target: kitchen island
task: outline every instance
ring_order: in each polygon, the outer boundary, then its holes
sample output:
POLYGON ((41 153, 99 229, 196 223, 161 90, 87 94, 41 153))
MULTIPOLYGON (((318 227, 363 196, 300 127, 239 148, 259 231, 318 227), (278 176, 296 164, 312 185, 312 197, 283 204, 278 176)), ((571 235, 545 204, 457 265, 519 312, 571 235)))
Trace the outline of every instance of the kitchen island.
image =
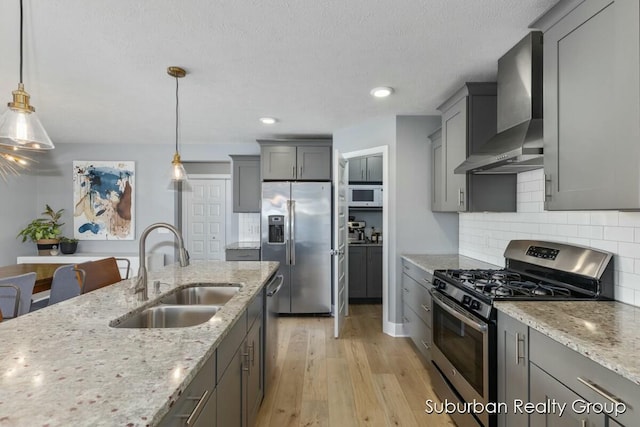
POLYGON ((0 324, 0 426, 136 426, 157 425, 212 354, 277 269, 278 262, 194 262, 185 268, 173 264, 149 275, 149 301, 139 302, 134 291, 134 280, 127 280, 0 324), (114 328, 109 325, 154 304, 164 294, 183 285, 202 282, 241 285, 239 292, 221 308, 210 321, 192 327, 164 329, 140 329, 114 328), (155 292, 152 282, 161 281, 159 292, 155 292))

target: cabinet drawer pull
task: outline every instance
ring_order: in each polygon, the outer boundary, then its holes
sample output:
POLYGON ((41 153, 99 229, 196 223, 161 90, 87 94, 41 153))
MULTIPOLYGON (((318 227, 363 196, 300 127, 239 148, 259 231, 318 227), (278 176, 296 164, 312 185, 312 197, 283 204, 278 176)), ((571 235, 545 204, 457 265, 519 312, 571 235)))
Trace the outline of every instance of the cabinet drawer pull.
POLYGON ((250 372, 250 360, 249 356, 250 354, 248 350, 246 353, 242 353, 242 357, 244 358, 244 362, 242 368, 243 371, 250 372))
POLYGON ((426 312, 430 312, 431 310, 430 308, 423 304, 421 306, 426 312))
POLYGON ((462 188, 459 188, 459 206, 463 206, 464 204, 464 192, 462 188))
POLYGON ((581 378, 582 377, 577 377, 577 381, 578 381, 606 399, 616 404, 621 404, 626 405, 624 401, 609 392, 603 388, 599 385, 595 383, 590 380, 581 378))
POLYGON ((429 284, 433 283, 430 281, 432 280, 430 280, 427 278, 423 278, 423 282, 424 281, 429 284))
POLYGON ((296 172, 296 166, 294 165, 292 165, 292 177, 295 178, 296 172))
MULTIPOLYGON (((188 426, 194 425, 192 423, 196 420, 202 411, 206 402, 209 391, 205 390, 195 407, 191 413, 188 417, 186 423, 187 427, 188 426)), ((194 400, 196 399, 194 398, 190 398, 194 400)))
POLYGON ((545 174, 544 189, 545 200, 547 200, 551 199, 552 195, 552 179, 550 174, 545 174))
POLYGON ((515 334, 516 342, 515 341, 516 349, 516 365, 519 365, 520 361, 520 360, 524 360, 526 358, 521 354, 520 347, 520 343, 524 343, 524 337, 523 337, 518 333, 515 334))
POLYGON ((430 346, 425 342, 421 340, 422 345, 427 349, 425 350, 430 350, 430 346))
POLYGON ((408 291, 410 290, 405 287, 403 287, 403 291, 407 293, 410 292, 408 291))
POLYGON ((252 367, 254 365, 255 357, 255 348, 254 343, 253 341, 249 347, 250 361, 252 367))
POLYGON ((404 322, 406 323, 410 323, 409 319, 407 317, 403 317, 404 322))

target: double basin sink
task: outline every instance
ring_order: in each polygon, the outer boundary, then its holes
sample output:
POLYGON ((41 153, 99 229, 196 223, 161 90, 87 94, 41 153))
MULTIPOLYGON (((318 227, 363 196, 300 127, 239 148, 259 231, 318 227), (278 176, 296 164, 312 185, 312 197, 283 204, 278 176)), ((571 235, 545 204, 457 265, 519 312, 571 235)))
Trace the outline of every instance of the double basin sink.
POLYGON ((176 328, 194 326, 201 324, 211 319, 240 289, 240 285, 207 283, 195 283, 186 286, 159 299, 156 304, 128 317, 120 322, 116 321, 112 322, 112 326, 118 328, 176 328))

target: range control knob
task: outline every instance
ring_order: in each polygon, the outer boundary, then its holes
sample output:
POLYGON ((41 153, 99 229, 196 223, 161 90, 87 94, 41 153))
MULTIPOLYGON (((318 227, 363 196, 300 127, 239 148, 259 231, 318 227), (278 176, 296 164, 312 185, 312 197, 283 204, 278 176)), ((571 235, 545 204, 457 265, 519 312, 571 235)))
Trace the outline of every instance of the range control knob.
POLYGON ((480 302, 476 300, 472 300, 470 304, 470 308, 473 310, 477 310, 481 308, 481 306, 480 302))
POLYGON ((472 301, 471 302, 471 297, 467 295, 464 295, 462 301, 462 305, 467 306, 469 306, 470 305, 472 301))
POLYGON ((435 284, 436 289, 440 290, 444 290, 446 287, 446 283, 444 281, 438 280, 435 284))

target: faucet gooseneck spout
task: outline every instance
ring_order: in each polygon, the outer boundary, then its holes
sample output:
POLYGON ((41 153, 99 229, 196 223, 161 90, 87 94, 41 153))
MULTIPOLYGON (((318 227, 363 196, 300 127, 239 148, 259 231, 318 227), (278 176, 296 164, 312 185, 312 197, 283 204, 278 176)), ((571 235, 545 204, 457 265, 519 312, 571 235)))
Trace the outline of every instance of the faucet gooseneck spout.
POLYGON ((177 228, 170 224, 166 223, 154 223, 147 227, 141 234, 139 244, 139 269, 135 289, 135 293, 139 294, 138 299, 140 301, 144 301, 148 299, 148 288, 147 284, 148 278, 148 274, 146 266, 145 250, 146 238, 153 229, 163 228, 167 229, 173 233, 178 241, 178 253, 179 263, 181 267, 185 267, 189 265, 189 254, 185 248, 183 238, 177 228))

